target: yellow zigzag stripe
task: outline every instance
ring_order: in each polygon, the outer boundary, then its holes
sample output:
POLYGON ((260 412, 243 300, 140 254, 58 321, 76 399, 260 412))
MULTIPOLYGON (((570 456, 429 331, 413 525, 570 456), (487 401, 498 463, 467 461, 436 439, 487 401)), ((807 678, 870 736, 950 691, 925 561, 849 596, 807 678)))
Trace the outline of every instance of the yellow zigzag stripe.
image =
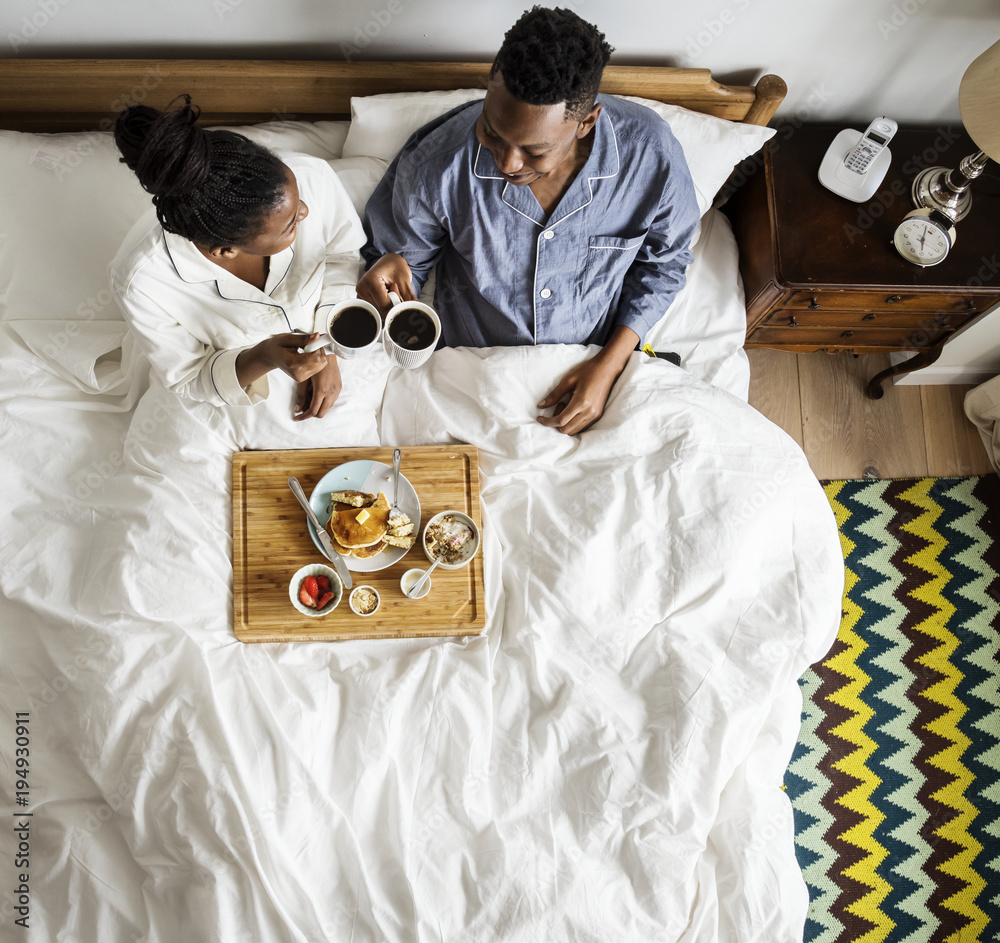
POLYGON ((987 916, 976 904, 976 899, 986 886, 986 882, 973 868, 974 859, 982 850, 982 846, 967 830, 977 812, 964 794, 974 778, 960 760, 970 741, 957 725, 967 709, 953 694, 962 673, 950 662, 959 640, 945 627, 955 610, 941 592, 951 576, 938 560, 946 541, 935 527, 942 510, 928 493, 934 479, 921 479, 900 496, 924 511, 904 528, 928 542, 928 546, 911 556, 908 561, 929 573, 932 577, 911 594, 936 610, 917 628, 941 643, 932 651, 919 659, 920 663, 944 675, 943 679, 921 692, 923 696, 946 708, 946 713, 927 728, 953 743, 928 760, 936 767, 954 776, 954 780, 933 794, 934 799, 958 811, 956 817, 936 830, 935 834, 961 845, 962 850, 940 866, 940 870, 967 883, 965 887, 944 902, 949 908, 970 919, 971 923, 961 935, 973 940, 980 938, 988 922, 987 916))
MULTIPOLYGON (((867 855, 843 872, 849 877, 872 890, 848 906, 848 912, 876 924, 873 929, 857 939, 856 943, 883 943, 896 924, 880 909, 891 887, 876 871, 888 853, 872 836, 885 817, 869 800, 880 781, 866 765, 875 748, 874 741, 864 733, 864 726, 875 712, 861 700, 861 694, 871 679, 857 664, 857 657, 866 647, 866 643, 854 632, 863 611, 848 596, 858 581, 857 575, 847 568, 843 606, 845 613, 837 638, 847 647, 824 664, 850 679, 849 683, 830 696, 830 700, 852 712, 852 716, 830 732, 858 748, 833 765, 839 770, 860 779, 861 783, 836 801, 862 816, 862 821, 841 835, 841 839, 865 851, 867 855)), ((834 493, 827 492, 841 532, 850 513, 835 500, 834 493)), ((846 559, 854 544, 842 535, 842 545, 846 559)))
MULTIPOLYGON (((830 482, 824 486, 824 490, 830 503, 836 519, 844 561, 848 559, 855 546, 854 542, 846 536, 844 525, 850 516, 849 512, 837 499, 840 492, 846 485, 845 481, 830 482)), ((846 587, 845 589, 845 602, 846 600, 846 587)))

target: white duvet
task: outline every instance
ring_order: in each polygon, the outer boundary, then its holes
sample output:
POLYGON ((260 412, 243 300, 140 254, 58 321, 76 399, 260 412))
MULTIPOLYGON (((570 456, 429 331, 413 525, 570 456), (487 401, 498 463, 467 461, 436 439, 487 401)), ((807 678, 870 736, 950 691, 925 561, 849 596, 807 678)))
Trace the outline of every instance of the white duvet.
MULTIPOLYGON (((779 787, 798 729, 798 674, 828 649, 839 622, 843 569, 836 529, 828 503, 794 442, 740 399, 673 366, 635 353, 596 427, 572 439, 536 424, 534 404, 585 351, 576 347, 440 351, 419 371, 390 373, 383 359, 345 365, 344 402, 324 420, 294 425, 287 416, 291 390, 279 381, 265 407, 240 412, 183 403, 145 379, 126 339, 124 358, 57 368, 37 360, 43 328, 22 323, 2 328, 2 488, 9 502, 0 539, 2 755, 10 777, 14 712, 31 713, 30 939, 78 941, 275 941, 780 941, 800 939, 808 898, 793 852, 790 805, 779 787), (480 448, 488 619, 483 635, 466 639, 243 645, 232 636, 229 461, 237 449, 428 444, 467 441, 480 448)), ((4 933, 18 914, 8 867, 0 893, 4 933)))

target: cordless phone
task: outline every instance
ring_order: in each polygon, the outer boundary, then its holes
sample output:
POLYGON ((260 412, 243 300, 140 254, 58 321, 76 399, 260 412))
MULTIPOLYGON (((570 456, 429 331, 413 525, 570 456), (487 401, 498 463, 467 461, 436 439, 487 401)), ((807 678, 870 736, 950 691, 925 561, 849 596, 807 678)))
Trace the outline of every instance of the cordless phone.
POLYGON ((850 128, 840 131, 831 143, 821 162, 818 173, 819 180, 828 190, 854 202, 864 202, 872 198, 884 179, 890 165, 891 155, 888 144, 898 129, 897 123, 891 119, 883 116, 874 119, 863 133, 850 128))
POLYGON ((864 174, 878 155, 886 146, 897 130, 897 123, 891 119, 884 117, 880 117, 873 120, 854 147, 847 155, 844 160, 844 166, 853 173, 864 174))

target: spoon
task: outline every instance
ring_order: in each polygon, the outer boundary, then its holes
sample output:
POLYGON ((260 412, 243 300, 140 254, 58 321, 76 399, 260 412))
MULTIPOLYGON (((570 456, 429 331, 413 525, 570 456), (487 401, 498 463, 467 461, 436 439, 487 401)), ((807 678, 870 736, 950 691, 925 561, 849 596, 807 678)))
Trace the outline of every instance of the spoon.
POLYGON ((437 557, 430 566, 423 574, 410 588, 405 594, 410 598, 417 598, 422 590, 425 582, 429 579, 431 574, 441 561, 443 557, 437 557))
POLYGON ((398 502, 398 488, 399 472, 401 461, 401 450, 397 448, 393 451, 392 463, 393 479, 393 505, 390 511, 388 518, 390 525, 393 520, 402 516, 402 512, 399 507, 398 502))

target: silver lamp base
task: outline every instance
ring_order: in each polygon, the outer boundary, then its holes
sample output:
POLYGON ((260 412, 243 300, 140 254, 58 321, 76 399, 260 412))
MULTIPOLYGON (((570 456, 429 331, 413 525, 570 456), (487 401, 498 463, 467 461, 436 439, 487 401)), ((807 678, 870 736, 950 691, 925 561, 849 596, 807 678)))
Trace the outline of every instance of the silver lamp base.
POLYGON ((988 158, 983 150, 963 158, 957 170, 936 166, 922 170, 914 180, 911 189, 911 196, 916 207, 934 210, 945 216, 954 224, 967 216, 972 204, 972 195, 968 188, 971 181, 982 173, 988 158))

